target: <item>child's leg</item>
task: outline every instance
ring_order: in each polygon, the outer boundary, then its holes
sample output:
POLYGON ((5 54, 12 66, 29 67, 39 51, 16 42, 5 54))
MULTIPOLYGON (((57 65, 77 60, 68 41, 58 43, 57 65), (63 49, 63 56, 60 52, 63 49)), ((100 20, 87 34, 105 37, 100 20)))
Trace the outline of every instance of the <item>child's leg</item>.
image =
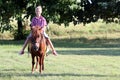
POLYGON ((47 47, 49 44, 52 50, 52 53, 55 55, 57 55, 57 53, 50 39, 46 33, 44 31, 44 36, 45 36, 47 43, 47 47))
POLYGON ((29 41, 31 34, 30 34, 25 41, 22 49, 19 54, 24 54, 24 51, 29 41))
POLYGON ((55 55, 57 55, 57 53, 50 39, 48 38, 46 38, 47 42, 50 46, 52 50, 52 53, 55 55))

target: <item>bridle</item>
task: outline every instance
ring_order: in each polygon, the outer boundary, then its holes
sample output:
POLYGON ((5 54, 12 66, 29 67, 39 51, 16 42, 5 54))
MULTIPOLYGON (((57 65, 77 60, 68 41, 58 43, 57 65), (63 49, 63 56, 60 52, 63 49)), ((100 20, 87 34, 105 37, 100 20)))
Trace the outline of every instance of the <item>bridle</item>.
POLYGON ((41 41, 43 37, 43 33, 42 35, 41 30, 42 28, 38 26, 36 26, 30 30, 32 30, 31 42, 33 45, 33 49, 36 51, 38 51, 40 47, 39 44, 41 44, 41 41), (40 31, 37 31, 38 30, 40 31))

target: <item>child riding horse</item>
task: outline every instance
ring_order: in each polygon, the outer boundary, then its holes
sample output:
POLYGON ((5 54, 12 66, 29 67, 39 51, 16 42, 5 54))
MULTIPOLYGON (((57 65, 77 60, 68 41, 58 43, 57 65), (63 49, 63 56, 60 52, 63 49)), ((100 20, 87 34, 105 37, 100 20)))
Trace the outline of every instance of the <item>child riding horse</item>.
POLYGON ((31 29, 31 35, 30 39, 31 47, 30 51, 32 58, 32 74, 34 71, 35 57, 37 58, 37 62, 38 60, 37 64, 36 65, 36 69, 37 67, 38 62, 40 63, 38 64, 40 65, 39 68, 40 74, 42 71, 43 69, 44 71, 44 58, 46 50, 46 40, 43 33, 41 31, 41 27, 37 26, 33 27, 31 29))

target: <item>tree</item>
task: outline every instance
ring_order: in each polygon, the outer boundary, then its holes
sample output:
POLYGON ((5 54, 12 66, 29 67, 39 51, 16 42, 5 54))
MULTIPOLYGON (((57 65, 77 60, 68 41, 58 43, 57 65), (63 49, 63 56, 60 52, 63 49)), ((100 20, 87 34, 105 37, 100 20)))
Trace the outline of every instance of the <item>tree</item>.
POLYGON ((0 0, 0 16, 1 14, 0 20, 0 24, 1 28, 0 26, 0 31, 3 32, 6 30, 10 30, 11 31, 13 29, 12 26, 9 25, 10 19, 14 14, 14 13, 13 9, 14 11, 13 3, 10 1, 6 1, 0 0))
POLYGON ((17 21, 17 25, 18 23, 17 28, 18 26, 17 30, 14 35, 15 35, 15 39, 19 39, 17 40, 22 39, 26 38, 25 37, 23 32, 23 28, 22 21, 23 21, 22 14, 26 14, 26 10, 29 2, 30 5, 32 3, 33 9, 34 7, 34 3, 37 3, 33 1, 36 1, 34 0, 0 0, 0 7, 1 13, 0 11, 1 16, 0 21, 1 19, 1 26, 0 24, 1 27, 0 28, 1 32, 5 32, 3 31, 8 30, 13 31, 13 27, 9 24, 11 20, 11 19, 15 18, 17 21))
POLYGON ((104 21, 108 23, 109 22, 114 22, 113 18, 118 18, 120 21, 120 11, 119 7, 120 5, 120 1, 116 0, 0 0, 0 11, 1 9, 0 15, 1 13, 0 22, 1 20, 0 29, 2 33, 5 30, 12 30, 13 28, 9 23, 11 19, 11 18, 15 18, 17 20, 18 28, 17 32, 16 39, 21 39, 25 38, 23 34, 23 29, 22 20, 26 17, 27 19, 30 15, 32 18, 35 14, 34 15, 34 10, 37 5, 42 5, 43 9, 43 14, 44 16, 47 20, 49 22, 51 21, 58 24, 65 23, 63 24, 68 25, 70 21, 71 22, 74 22, 75 25, 81 23, 82 23, 86 24, 91 22, 95 22, 100 18, 104 20, 104 21), (22 18, 22 14, 27 14, 23 17, 22 18))

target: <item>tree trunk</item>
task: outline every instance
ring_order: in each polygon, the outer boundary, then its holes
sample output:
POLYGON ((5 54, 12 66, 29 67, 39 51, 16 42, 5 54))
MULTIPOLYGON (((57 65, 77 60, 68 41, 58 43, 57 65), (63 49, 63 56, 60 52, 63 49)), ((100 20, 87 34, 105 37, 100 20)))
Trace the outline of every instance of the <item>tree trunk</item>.
POLYGON ((19 40, 24 39, 23 28, 21 15, 20 17, 18 17, 17 21, 18 29, 17 31, 17 35, 16 39, 19 40))

